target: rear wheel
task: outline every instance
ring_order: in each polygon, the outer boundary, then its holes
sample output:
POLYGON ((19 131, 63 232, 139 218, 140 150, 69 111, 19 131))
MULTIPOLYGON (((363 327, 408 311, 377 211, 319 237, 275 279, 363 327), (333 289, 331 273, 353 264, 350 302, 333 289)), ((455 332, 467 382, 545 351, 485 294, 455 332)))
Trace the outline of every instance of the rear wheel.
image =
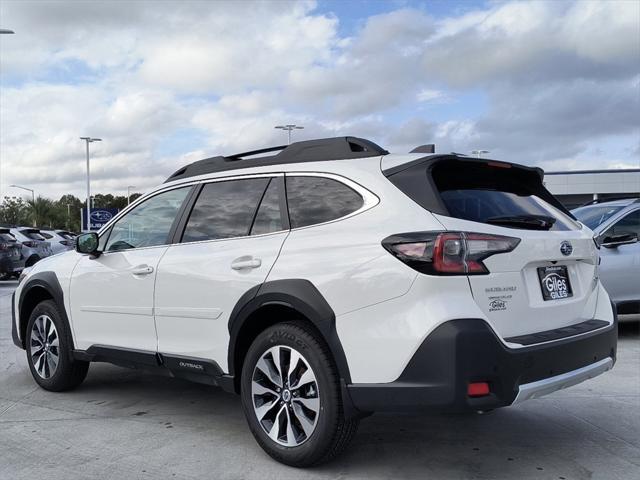
POLYGON ((73 359, 71 335, 54 302, 49 299, 38 304, 32 312, 27 326, 25 342, 28 362, 33 378, 42 388, 52 391, 62 391, 72 389, 82 383, 88 371, 89 363, 73 359))
POLYGON ((359 420, 345 420, 344 415, 339 380, 330 352, 316 333, 301 323, 283 323, 271 327, 260 334, 250 347, 242 370, 241 391, 243 408, 251 431, 262 448, 273 458, 290 466, 305 467, 326 462, 344 450, 356 432, 359 420))

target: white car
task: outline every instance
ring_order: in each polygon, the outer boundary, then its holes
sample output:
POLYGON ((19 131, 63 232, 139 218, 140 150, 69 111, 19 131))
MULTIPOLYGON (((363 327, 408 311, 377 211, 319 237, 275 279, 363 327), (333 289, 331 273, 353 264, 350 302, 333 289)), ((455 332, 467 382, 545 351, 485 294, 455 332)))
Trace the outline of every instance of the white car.
POLYGON ((79 235, 76 250, 43 260, 23 275, 14 300, 14 344, 25 349, 33 378, 45 390, 71 390, 82 382, 92 361, 167 370, 176 376, 221 387, 240 396, 249 427, 262 449, 280 462, 303 467, 326 461, 347 447, 361 418, 371 413, 433 410, 482 411, 515 404, 579 383, 611 369, 616 359, 617 320, 598 276, 598 249, 591 236, 543 186, 541 169, 453 154, 392 155, 368 140, 348 137, 299 142, 288 146, 199 161, 178 170, 168 180, 121 212, 99 232, 79 235))
POLYGON ((63 230, 40 230, 40 235, 44 237, 51 248, 53 254, 61 253, 62 252, 73 249, 75 241, 75 235, 70 232, 63 230))

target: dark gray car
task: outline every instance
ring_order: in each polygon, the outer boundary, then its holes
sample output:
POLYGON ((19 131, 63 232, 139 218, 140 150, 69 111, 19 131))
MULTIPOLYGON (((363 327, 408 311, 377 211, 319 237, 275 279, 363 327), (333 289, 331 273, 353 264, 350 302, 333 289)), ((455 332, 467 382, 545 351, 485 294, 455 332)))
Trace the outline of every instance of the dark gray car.
POLYGON ((12 277, 17 277, 23 269, 25 265, 25 259, 21 251, 22 246, 10 232, 10 230, 5 228, 0 228, 0 280, 6 280, 12 277))

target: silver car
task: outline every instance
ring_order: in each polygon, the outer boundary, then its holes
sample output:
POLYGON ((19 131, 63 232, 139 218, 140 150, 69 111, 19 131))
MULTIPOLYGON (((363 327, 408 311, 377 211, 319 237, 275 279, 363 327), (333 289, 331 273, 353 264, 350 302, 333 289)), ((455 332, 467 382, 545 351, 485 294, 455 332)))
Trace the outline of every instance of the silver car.
POLYGON ((40 233, 38 229, 26 227, 17 227, 15 228, 11 228, 10 232, 22 245, 22 254, 26 260, 25 267, 29 267, 33 265, 43 258, 50 256, 53 253, 49 244, 46 240, 40 233))
POLYGON ((601 262, 599 272, 603 284, 617 308, 618 314, 635 314, 640 313, 640 244, 638 240, 640 233, 640 199, 626 199, 610 201, 596 202, 571 210, 577 219, 593 230, 595 234, 594 238, 600 247, 601 262))
POLYGON ((70 232, 63 230, 40 230, 40 235, 43 236, 50 245, 54 254, 60 253, 74 248, 75 236, 70 232))

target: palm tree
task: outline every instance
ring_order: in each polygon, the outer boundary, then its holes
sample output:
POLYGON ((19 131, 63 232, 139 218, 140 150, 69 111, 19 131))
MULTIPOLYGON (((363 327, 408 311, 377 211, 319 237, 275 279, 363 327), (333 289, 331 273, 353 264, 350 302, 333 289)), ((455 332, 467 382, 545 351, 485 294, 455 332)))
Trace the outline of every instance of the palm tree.
POLYGON ((27 202, 30 208, 30 215, 33 222, 34 227, 39 225, 44 226, 45 222, 48 220, 53 209, 53 202, 50 200, 39 196, 34 200, 30 200, 27 202))

